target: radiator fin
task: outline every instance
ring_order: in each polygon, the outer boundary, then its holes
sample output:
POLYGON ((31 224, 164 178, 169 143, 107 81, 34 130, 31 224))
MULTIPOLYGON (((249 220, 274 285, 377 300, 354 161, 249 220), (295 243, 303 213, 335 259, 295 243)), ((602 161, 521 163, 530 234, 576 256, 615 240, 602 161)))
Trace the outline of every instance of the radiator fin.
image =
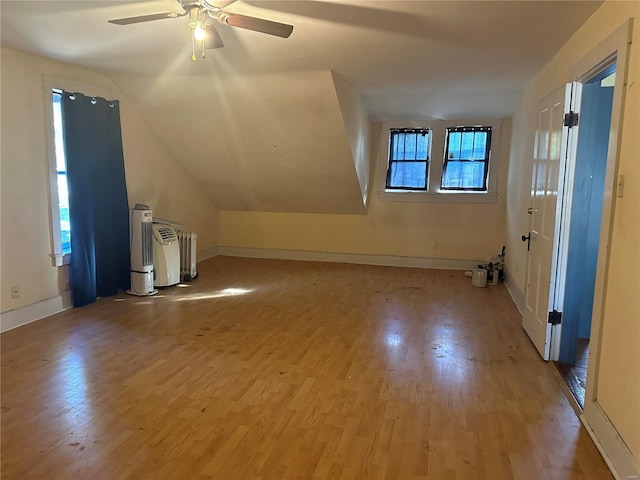
POLYGON ((189 281, 197 277, 196 261, 197 233, 193 232, 178 231, 177 233, 180 250, 180 276, 185 281, 189 281))

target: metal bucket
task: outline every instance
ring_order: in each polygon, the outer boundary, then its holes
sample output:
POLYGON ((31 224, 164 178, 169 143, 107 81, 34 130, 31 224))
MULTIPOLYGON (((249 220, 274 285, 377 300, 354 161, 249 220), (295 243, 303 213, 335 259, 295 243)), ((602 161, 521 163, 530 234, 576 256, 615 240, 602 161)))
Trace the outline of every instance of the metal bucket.
POLYGON ((487 283, 487 271, 483 269, 474 269, 472 273, 472 286, 479 287, 486 287, 487 283))

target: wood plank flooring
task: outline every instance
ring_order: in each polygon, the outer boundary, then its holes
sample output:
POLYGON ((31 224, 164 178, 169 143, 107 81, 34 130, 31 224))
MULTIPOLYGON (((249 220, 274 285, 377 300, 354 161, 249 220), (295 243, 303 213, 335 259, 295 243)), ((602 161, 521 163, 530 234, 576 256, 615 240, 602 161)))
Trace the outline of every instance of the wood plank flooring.
POLYGON ((540 359, 522 329, 519 315, 502 285, 476 289, 462 272, 303 262, 218 257, 199 264, 200 277, 187 286, 163 289, 157 297, 142 298, 120 295, 10 331, 1 336, 1 474, 3 479, 555 479, 612 479, 599 453, 570 406, 549 366, 540 359))

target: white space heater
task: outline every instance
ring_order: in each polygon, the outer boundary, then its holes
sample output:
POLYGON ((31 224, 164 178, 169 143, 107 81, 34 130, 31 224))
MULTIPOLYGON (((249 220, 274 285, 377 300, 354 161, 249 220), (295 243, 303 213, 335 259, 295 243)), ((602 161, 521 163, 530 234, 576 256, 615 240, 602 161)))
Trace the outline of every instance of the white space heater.
POLYGON ((177 231, 180 250, 180 276, 183 281, 188 282, 196 278, 198 275, 196 268, 196 260, 197 232, 187 232, 179 230, 177 231))
POLYGON ((152 235, 152 211, 148 206, 140 204, 136 204, 135 208, 131 210, 130 266, 131 282, 131 289, 127 293, 139 296, 155 295, 158 291, 153 288, 153 258, 152 235))
POLYGON ((164 287, 174 285, 180 282, 180 252, 177 233, 170 225, 155 223, 153 225, 153 248, 154 278, 154 286, 164 287))

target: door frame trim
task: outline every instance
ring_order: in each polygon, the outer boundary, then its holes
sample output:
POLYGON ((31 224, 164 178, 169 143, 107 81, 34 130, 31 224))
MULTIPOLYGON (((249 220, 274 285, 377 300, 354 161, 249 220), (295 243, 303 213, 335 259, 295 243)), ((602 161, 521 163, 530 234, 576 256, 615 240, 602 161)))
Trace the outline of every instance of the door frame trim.
MULTIPOLYGON (((590 350, 585 408, 587 403, 595 401, 599 359, 600 340, 605 303, 606 287, 609 259, 609 247, 611 239, 613 214, 615 206, 615 192, 618 169, 618 152, 621 139, 621 130, 628 65, 629 45, 631 41, 632 19, 631 18, 572 67, 571 71, 574 81, 582 82, 592 77, 615 58, 616 62, 616 77, 612 110, 604 190, 600 237, 594 294, 591 342, 597 347, 590 350)), ((571 160, 575 163, 575 151, 571 160)))
MULTIPOLYGON (((581 419, 614 474, 618 478, 637 478, 640 468, 630 451, 597 401, 597 388, 602 334, 609 269, 610 246, 613 227, 613 216, 616 200, 616 181, 618 177, 619 155, 627 82, 630 47, 632 37, 633 19, 630 18, 589 52, 570 69, 571 81, 583 83, 615 60, 616 64, 616 76, 610 126, 599 244, 594 293, 591 328, 590 353, 588 361, 584 411, 581 419)), ((575 150, 569 161, 575 163, 575 150)))

